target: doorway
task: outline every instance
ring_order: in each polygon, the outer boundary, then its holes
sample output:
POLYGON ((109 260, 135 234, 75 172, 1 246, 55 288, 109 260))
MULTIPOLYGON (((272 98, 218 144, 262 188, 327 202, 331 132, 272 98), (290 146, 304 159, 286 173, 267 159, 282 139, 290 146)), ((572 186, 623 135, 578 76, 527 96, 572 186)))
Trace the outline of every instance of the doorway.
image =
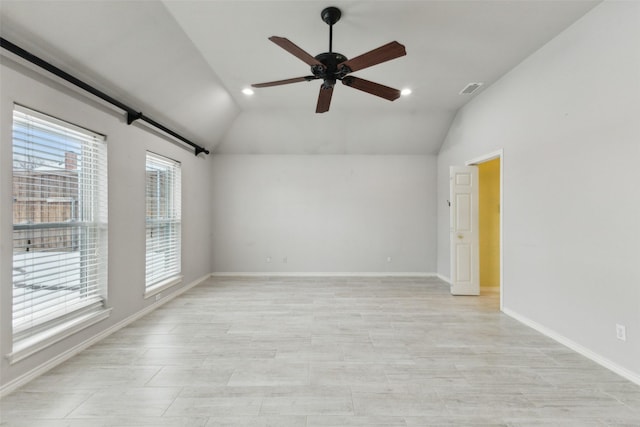
POLYGON ((478 167, 478 219, 479 241, 479 271, 480 293, 487 295, 500 293, 500 309, 502 309, 503 285, 502 227, 503 159, 502 150, 500 150, 472 160, 465 164, 469 166, 473 165, 478 167))
POLYGON ((480 284, 481 292, 499 292, 500 282, 500 157, 486 162, 478 164, 479 186, 479 256, 480 284))

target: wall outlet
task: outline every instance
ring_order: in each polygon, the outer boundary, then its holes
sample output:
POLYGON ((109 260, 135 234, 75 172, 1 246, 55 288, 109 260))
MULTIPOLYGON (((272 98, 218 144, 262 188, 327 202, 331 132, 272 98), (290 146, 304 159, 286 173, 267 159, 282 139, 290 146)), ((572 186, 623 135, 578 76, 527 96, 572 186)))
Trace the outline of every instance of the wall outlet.
POLYGON ((289 258, 285 257, 283 259, 283 263, 287 263, 288 259, 289 258))
POLYGON ((623 341, 626 341, 626 328, 625 326, 620 324, 616 324, 616 338, 623 341))
POLYGON ((387 261, 388 263, 392 262, 392 257, 388 256, 390 257, 387 257, 387 261))
POLYGON ((267 257, 266 258, 266 262, 269 263, 271 262, 271 257, 269 256, 267 257))
POLYGON ((155 301, 159 301, 162 297, 162 295, 163 294, 159 293, 155 295, 155 301))

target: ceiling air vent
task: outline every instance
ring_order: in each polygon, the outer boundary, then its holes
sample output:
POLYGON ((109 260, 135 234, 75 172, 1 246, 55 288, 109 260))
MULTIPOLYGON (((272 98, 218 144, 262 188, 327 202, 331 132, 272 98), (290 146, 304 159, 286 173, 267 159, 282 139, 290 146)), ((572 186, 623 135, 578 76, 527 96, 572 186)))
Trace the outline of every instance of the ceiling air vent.
POLYGON ((468 84, 458 93, 461 95, 466 95, 474 93, 476 90, 480 88, 483 84, 482 82, 473 82, 468 84))

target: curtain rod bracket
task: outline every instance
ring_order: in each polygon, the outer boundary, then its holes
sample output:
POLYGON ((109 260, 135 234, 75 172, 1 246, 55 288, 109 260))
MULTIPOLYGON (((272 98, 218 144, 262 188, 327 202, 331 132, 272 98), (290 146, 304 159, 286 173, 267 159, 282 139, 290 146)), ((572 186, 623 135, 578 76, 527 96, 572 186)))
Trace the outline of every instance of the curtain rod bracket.
POLYGON ((134 112, 128 111, 127 114, 127 124, 130 125, 135 121, 139 119, 143 116, 142 112, 134 112))
POLYGON ((210 153, 209 150, 206 149, 202 147, 198 146, 199 147, 195 147, 195 154, 197 157, 200 153, 204 153, 208 155, 210 153))

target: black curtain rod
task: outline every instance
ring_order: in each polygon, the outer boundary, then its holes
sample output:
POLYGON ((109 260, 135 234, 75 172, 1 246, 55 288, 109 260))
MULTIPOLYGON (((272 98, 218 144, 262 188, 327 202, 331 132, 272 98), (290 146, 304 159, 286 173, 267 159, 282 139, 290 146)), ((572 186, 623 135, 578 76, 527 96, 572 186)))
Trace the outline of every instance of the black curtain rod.
POLYGON ((78 87, 107 102, 126 112, 127 114, 127 124, 129 125, 136 120, 141 120, 169 135, 194 148, 196 156, 201 153, 210 154, 209 150, 194 143, 150 118, 99 90, 62 70, 5 39, 0 37, 1 47, 36 65, 78 87))

